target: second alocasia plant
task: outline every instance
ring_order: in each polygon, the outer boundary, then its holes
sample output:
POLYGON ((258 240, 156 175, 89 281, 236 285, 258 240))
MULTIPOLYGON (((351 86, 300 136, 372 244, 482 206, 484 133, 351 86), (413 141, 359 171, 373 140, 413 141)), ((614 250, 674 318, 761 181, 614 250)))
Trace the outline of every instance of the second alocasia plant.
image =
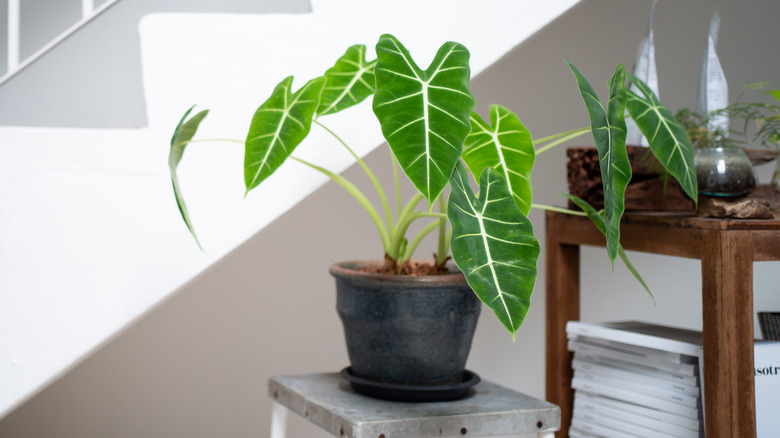
MULTIPOLYGON (((424 236, 438 229, 439 243, 435 265, 443 266, 450 254, 478 297, 489 306, 513 337, 527 315, 536 278, 540 246, 527 215, 531 208, 564 210, 533 203, 531 175, 536 156, 552 147, 591 131, 601 160, 606 209, 599 213, 579 199, 572 200, 585 211, 564 211, 589 216, 607 237, 608 254, 613 264, 619 255, 640 280, 619 243, 619 223, 624 210, 623 195, 631 176, 625 149, 625 110, 648 138, 653 152, 693 199, 697 199, 690 144, 673 117, 641 81, 628 75, 645 96, 638 96, 625 89, 626 71, 619 65, 610 83, 610 93, 606 110, 583 75, 570 64, 591 119, 591 127, 570 131, 535 141, 515 113, 500 105, 491 105, 488 123, 472 110, 476 102, 470 91, 469 51, 462 45, 451 41, 442 45, 427 70, 418 67, 407 49, 392 35, 382 35, 376 46, 377 60, 367 61, 365 46, 352 46, 323 76, 309 80, 295 92, 292 75, 282 80, 253 115, 245 144, 244 176, 247 194, 291 158, 331 177, 362 205, 377 228, 386 262, 391 270, 401 273, 424 236), (372 107, 392 153, 395 173, 395 208, 371 170, 321 119, 364 101, 373 94, 372 107), (294 156, 293 152, 315 125, 328 132, 353 155, 374 185, 382 205, 377 209, 354 184, 329 170, 294 156), (419 192, 404 204, 399 197, 397 164, 419 192), (417 220, 429 221, 412 239, 406 237, 410 225, 417 220), (480 184, 477 194, 472 189, 472 178, 480 184), (424 199, 429 206, 418 207, 424 199)), ((175 196, 184 222, 195 236, 175 171, 187 144, 191 141, 208 111, 202 111, 190 117, 190 108, 176 128, 171 144, 169 163, 175 196)))

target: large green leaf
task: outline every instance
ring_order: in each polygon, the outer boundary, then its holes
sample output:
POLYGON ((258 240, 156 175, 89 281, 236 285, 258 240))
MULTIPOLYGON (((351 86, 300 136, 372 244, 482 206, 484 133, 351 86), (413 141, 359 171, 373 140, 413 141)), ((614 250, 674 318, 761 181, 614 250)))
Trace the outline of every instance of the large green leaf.
POLYGON ((355 45, 350 47, 342 57, 337 60, 336 64, 325 72, 325 77, 327 81, 322 93, 319 107, 316 112, 318 116, 332 114, 359 103, 375 92, 374 67, 377 61, 366 62, 365 57, 366 47, 362 45, 355 45))
MULTIPOLYGON (((594 224, 601 233, 606 235, 606 222, 602 214, 601 214, 586 201, 571 194, 562 194, 567 197, 586 213, 588 217, 594 224)), ((628 269, 648 293, 655 302, 653 294, 639 273, 628 258, 621 244, 618 248, 619 255, 628 269)))
POLYGON ((270 98, 259 107, 253 116, 245 143, 244 176, 247 193, 253 189, 280 167, 293 151, 309 133, 313 115, 319 104, 321 93, 326 81, 325 77, 319 77, 310 81, 294 94, 290 90, 294 78, 290 76, 280 82, 275 88, 270 98))
POLYGON ((514 338, 528 311, 537 273, 537 262, 540 250, 539 241, 534 237, 532 225, 513 200, 505 178, 492 168, 487 168, 481 173, 479 198, 471 190, 467 169, 459 162, 451 179, 451 191, 447 213, 452 226, 452 253, 454 261, 464 274, 470 286, 481 300, 490 307, 504 326, 514 338))
POLYGON ((427 70, 423 71, 415 64, 406 48, 392 35, 383 35, 377 44, 376 86, 377 90, 373 102, 373 109, 380 123, 383 134, 403 170, 413 184, 431 204, 446 186, 461 155, 463 142, 470 131, 469 117, 475 102, 469 88, 470 71, 468 50, 461 44, 448 42, 441 47, 427 70))
POLYGON ((603 186, 605 209, 607 252, 613 266, 618 254, 620 238, 620 223, 624 210, 624 200, 625 190, 631 178, 631 168, 625 145, 626 137, 625 110, 626 106, 625 69, 619 64, 610 82, 610 94, 606 112, 595 92, 582 73, 573 65, 566 61, 575 76, 583 99, 591 120, 591 129, 599 156, 603 186))
POLYGON ((532 199, 532 192, 531 175, 535 159, 535 154, 531 134, 522 123, 515 113, 500 105, 491 105, 489 112, 492 126, 487 123, 476 113, 471 114, 471 132, 465 141, 463 158, 473 175, 480 175, 487 166, 499 171, 505 178, 514 199, 523 214, 527 215, 530 210, 532 199))
POLYGON ((199 247, 202 248, 193 228, 189 215, 179 184, 176 170, 186 147, 195 134, 202 120, 205 118, 209 111, 205 110, 201 111, 188 120, 186 119, 194 108, 194 106, 185 112, 177 126, 172 137, 168 161, 169 167, 174 193, 179 211, 186 225, 199 247))
POLYGON ((661 103, 650 87, 634 75, 628 74, 628 78, 644 95, 645 99, 632 92, 628 91, 627 108, 628 112, 648 141, 651 150, 667 171, 678 181, 685 192, 696 203, 698 199, 698 188, 693 159, 693 149, 685 130, 673 115, 671 111, 661 103))

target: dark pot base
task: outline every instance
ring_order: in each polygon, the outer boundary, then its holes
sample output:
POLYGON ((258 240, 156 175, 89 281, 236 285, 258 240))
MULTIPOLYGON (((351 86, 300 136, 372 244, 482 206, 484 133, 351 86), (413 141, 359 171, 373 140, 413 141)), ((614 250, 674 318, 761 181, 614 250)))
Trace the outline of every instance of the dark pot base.
POLYGON ((481 306, 480 301, 469 287, 461 273, 456 271, 451 275, 418 277, 372 274, 356 271, 362 263, 344 263, 332 266, 331 271, 337 282, 337 309, 344 327, 346 342, 353 376, 375 382, 405 385, 456 385, 462 383, 466 363, 481 306))
POLYGON ((436 402, 457 400, 469 395, 471 388, 479 383, 481 379, 477 374, 467 370, 464 371, 462 381, 458 383, 449 385, 420 385, 414 386, 377 382, 356 377, 351 372, 351 367, 346 367, 340 373, 341 377, 348 381, 356 392, 375 398, 392 401, 413 402, 436 402))

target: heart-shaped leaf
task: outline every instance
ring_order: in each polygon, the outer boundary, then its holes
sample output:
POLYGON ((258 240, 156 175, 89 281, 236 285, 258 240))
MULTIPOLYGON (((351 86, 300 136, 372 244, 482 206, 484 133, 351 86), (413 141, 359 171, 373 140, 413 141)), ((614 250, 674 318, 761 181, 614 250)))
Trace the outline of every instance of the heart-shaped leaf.
MULTIPOLYGON (((587 214, 588 217, 594 224, 601 233, 606 235, 606 222, 603 216, 593 207, 586 201, 571 194, 562 194, 568 198, 587 214)), ((628 269, 648 293, 655 302, 653 294, 639 273, 628 258, 621 244, 618 248, 619 255, 628 269)))
POLYGON ((310 81, 294 94, 290 90, 294 78, 290 76, 280 82, 275 88, 270 98, 259 107, 253 116, 245 143, 244 176, 247 193, 253 189, 280 167, 293 151, 309 133, 313 115, 319 105, 321 93, 326 81, 325 77, 319 77, 310 81))
POLYGON ((492 127, 488 124, 476 113, 471 114, 471 132, 465 140, 463 158, 473 175, 480 175, 487 166, 499 171, 504 177, 515 201, 522 212, 526 215, 531 211, 532 193, 531 175, 535 159, 535 154, 531 134, 514 112, 500 105, 490 105, 490 120, 492 127))
POLYGON ((327 81, 322 93, 319 107, 316 112, 318 116, 332 114, 359 103, 375 92, 374 66, 376 65, 376 60, 369 62, 365 60, 366 47, 362 45, 355 45, 350 47, 342 57, 338 59, 334 66, 326 71, 324 75, 327 81))
POLYGON ((171 139, 171 145, 168 162, 174 193, 179 211, 186 225, 199 247, 202 248, 193 228, 185 202, 180 189, 176 170, 186 147, 195 134, 202 120, 205 118, 209 111, 205 110, 201 111, 188 120, 187 119, 194 106, 187 110, 178 124, 171 139))
POLYGON ((688 137, 686 131, 673 115, 671 111, 661 103, 650 87, 634 75, 628 74, 628 78, 644 94, 643 98, 634 93, 629 91, 627 97, 627 108, 628 112, 648 141, 651 151, 669 173, 677 180, 684 191, 696 203, 698 199, 698 188, 693 159, 693 150, 688 137))
POLYGON ((618 254, 620 238, 620 223, 624 210, 624 200, 625 190, 631 178, 631 168, 625 145, 626 136, 625 110, 626 106, 625 69, 619 64, 610 82, 610 94, 606 112, 597 95, 582 73, 572 64, 566 61, 576 78, 578 86, 591 120, 591 130, 598 152, 603 185, 605 212, 607 247, 608 255, 613 266, 618 254))
POLYGON ((475 102, 469 88, 470 71, 468 50, 462 44, 447 42, 440 48, 428 69, 424 72, 415 64, 408 51, 396 38, 390 35, 383 35, 377 44, 376 93, 373 102, 373 109, 380 123, 383 134, 403 170, 413 184, 431 204, 446 186, 461 155, 464 140, 470 131, 469 117, 475 102))
POLYGON ((514 338, 528 311, 537 273, 537 262, 540 250, 539 241, 534 237, 532 225, 513 200, 505 178, 492 168, 485 168, 480 177, 480 189, 479 198, 471 190, 467 169, 458 162, 451 180, 452 191, 450 195, 447 214, 452 226, 452 252, 454 260, 479 298, 493 310, 499 320, 514 338))

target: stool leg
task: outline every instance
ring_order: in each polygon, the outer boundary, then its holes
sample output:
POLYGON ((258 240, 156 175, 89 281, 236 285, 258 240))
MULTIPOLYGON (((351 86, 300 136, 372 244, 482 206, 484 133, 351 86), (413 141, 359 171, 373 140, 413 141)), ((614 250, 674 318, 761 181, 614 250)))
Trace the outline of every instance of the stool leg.
POLYGON ((286 433, 287 417, 288 409, 284 406, 277 402, 273 402, 272 418, 271 425, 271 431, 270 438, 286 438, 286 433))

